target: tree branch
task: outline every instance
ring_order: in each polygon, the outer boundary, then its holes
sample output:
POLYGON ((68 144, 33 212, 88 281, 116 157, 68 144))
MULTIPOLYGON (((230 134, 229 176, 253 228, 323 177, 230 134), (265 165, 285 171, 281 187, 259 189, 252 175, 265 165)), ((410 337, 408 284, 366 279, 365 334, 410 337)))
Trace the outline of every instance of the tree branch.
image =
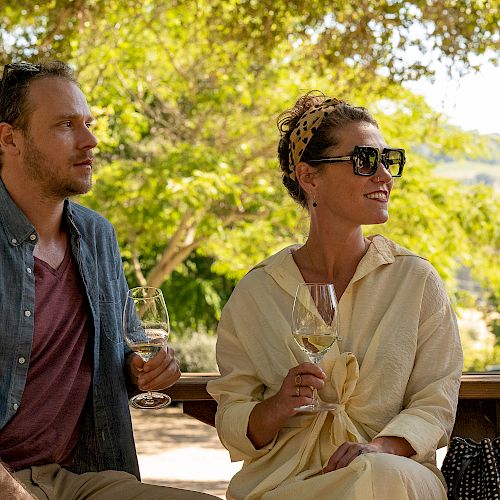
POLYGON ((132 263, 135 275, 137 279, 140 286, 146 286, 147 282, 146 278, 143 273, 137 253, 134 249, 132 252, 132 263))
POLYGON ((181 246, 181 241, 185 236, 189 227, 189 223, 192 216, 192 210, 186 210, 183 215, 181 220, 174 234, 170 240, 168 245, 163 252, 160 260, 158 264, 169 260, 175 253, 177 248, 181 246))
POLYGON ((47 32, 44 38, 38 46, 38 50, 42 52, 54 41, 56 35, 61 32, 61 27, 67 24, 67 22, 71 15, 80 11, 81 11, 84 4, 84 2, 79 2, 77 1, 69 7, 60 11, 60 12, 55 21, 55 24, 51 30, 47 32))
POLYGON ((152 269, 147 278, 147 282, 149 286, 159 287, 170 273, 174 270, 176 266, 183 262, 195 248, 199 247, 199 245, 208 238, 204 237, 198 239, 187 245, 178 248, 177 252, 172 255, 170 259, 166 260, 162 254, 162 256, 159 263, 152 269))
POLYGON ((157 263, 147 276, 146 280, 152 286, 159 286, 164 280, 166 276, 171 273, 176 266, 185 260, 192 250, 198 247, 207 237, 200 238, 195 240, 196 231, 198 226, 198 221, 203 215, 203 211, 199 211, 195 215, 192 210, 186 210, 183 215, 179 224, 167 247, 163 251, 157 263))

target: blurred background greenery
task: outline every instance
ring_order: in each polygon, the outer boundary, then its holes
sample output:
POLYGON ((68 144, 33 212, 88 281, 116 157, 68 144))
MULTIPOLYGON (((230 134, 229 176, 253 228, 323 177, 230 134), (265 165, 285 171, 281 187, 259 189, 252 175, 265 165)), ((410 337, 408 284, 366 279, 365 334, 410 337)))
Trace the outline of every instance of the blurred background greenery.
POLYGON ((95 132, 100 140, 94 190, 79 201, 105 215, 115 225, 130 286, 146 284, 163 288, 171 315, 175 344, 187 370, 199 371, 214 370, 214 333, 220 313, 237 280, 259 260, 290 243, 304 241, 308 215, 295 206, 282 188, 275 154, 278 138, 275 118, 307 90, 316 89, 372 110, 389 144, 407 149, 408 164, 391 197, 391 220, 384 226, 367 228, 367 233, 381 232, 429 260, 440 271, 459 316, 468 370, 500 369, 500 199, 499 194, 500 136, 482 135, 455 127, 403 83, 432 76, 434 60, 445 65, 453 79, 473 70, 476 55, 497 62, 499 13, 493 2, 476 0, 347 1, 291 0, 128 0, 86 0, 3 1, 0 12, 0 63, 22 60, 64 59, 74 67, 96 117, 95 132))

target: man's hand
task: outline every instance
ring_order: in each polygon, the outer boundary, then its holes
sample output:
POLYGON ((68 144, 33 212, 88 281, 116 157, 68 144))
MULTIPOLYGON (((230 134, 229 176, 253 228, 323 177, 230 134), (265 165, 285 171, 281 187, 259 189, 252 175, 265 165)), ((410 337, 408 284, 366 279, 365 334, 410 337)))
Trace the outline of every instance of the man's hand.
POLYGON ((0 498, 3 498, 11 500, 35 500, 35 497, 30 494, 24 487, 21 483, 16 480, 8 471, 5 465, 0 461, 0 498))
POLYGON ((130 375, 132 382, 137 385, 140 390, 145 391, 159 390, 167 388, 173 385, 179 378, 181 374, 178 361, 175 357, 175 353, 172 347, 167 346, 163 349, 153 358, 145 363, 140 356, 134 353, 130 354, 127 361, 130 375))

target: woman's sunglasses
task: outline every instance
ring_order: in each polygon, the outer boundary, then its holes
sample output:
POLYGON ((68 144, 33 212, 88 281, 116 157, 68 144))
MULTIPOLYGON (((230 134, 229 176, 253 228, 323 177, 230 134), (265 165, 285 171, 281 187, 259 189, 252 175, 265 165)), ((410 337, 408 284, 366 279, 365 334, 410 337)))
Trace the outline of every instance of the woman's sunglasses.
POLYGON ((355 146, 352 155, 307 160, 307 163, 338 163, 348 161, 352 161, 354 174, 361 176, 371 176, 375 174, 380 163, 389 171, 392 177, 401 177, 406 160, 404 149, 384 148, 382 152, 377 148, 370 146, 355 146))

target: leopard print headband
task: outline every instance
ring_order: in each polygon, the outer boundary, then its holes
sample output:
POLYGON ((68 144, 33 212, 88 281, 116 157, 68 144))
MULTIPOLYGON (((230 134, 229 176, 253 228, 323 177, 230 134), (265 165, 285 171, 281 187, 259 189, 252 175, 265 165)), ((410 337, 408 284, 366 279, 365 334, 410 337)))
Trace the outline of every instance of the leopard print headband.
POLYGON ((327 98, 324 102, 309 109, 301 116, 296 126, 290 135, 289 144, 289 170, 285 175, 296 181, 295 167, 301 160, 302 155, 314 134, 319 128, 324 118, 334 110, 337 105, 344 102, 335 98, 327 98))

